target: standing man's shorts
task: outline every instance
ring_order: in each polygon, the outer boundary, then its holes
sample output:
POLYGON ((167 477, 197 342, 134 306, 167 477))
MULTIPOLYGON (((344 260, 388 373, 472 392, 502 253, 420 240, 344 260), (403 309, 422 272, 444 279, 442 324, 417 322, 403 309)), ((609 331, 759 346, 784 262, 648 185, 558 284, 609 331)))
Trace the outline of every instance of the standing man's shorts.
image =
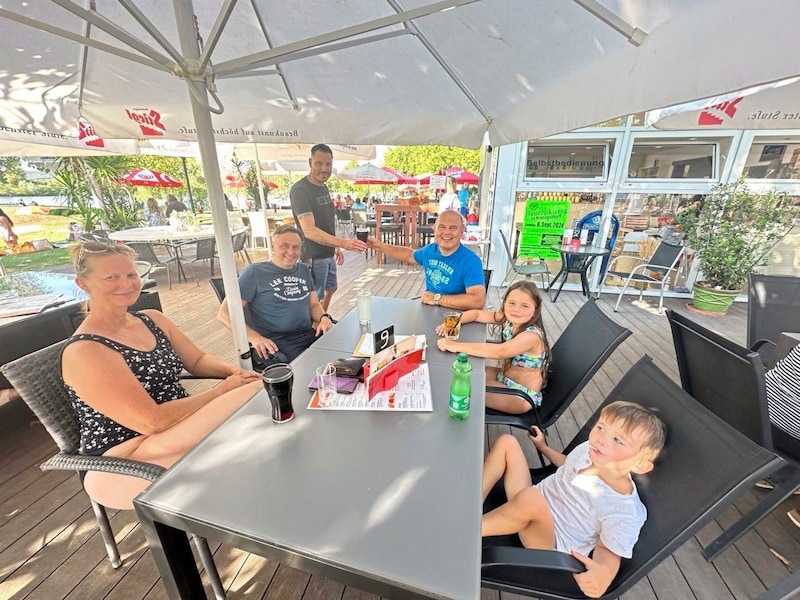
POLYGON ((328 258, 316 258, 312 259, 312 276, 317 294, 319 299, 322 300, 325 291, 330 290, 334 290, 338 287, 337 274, 337 267, 334 256, 328 258))

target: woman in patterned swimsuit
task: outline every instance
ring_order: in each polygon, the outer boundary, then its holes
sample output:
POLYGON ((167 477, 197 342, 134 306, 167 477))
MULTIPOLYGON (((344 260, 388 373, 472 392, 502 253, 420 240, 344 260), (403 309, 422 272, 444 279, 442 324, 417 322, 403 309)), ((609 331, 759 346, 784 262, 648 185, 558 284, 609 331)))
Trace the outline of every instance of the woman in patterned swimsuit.
MULTIPOLYGON (((524 392, 531 401, 516 396, 489 392, 485 395, 487 407, 509 413, 520 414, 529 411, 533 405, 540 406, 542 399, 541 391, 546 383, 550 352, 541 317, 542 297, 536 285, 531 281, 524 280, 515 283, 507 289, 501 311, 471 310, 462 313, 461 323, 477 322, 498 325, 501 331, 502 343, 471 343, 455 341, 445 338, 437 341, 440 350, 454 352, 463 352, 472 356, 493 359, 501 359, 501 367, 486 367, 486 381, 495 381, 503 386, 524 392)), ((440 325, 436 330, 437 335, 444 335, 444 326, 440 325)))
MULTIPOLYGON (((133 459, 169 467, 260 389, 259 374, 224 362, 198 348, 162 313, 152 310, 134 314, 126 311, 139 297, 141 282, 134 264, 135 252, 125 245, 88 242, 75 247, 72 252, 77 285, 89 294, 89 313, 62 353, 62 376, 81 424, 81 449, 82 453, 133 459), (220 384, 209 390, 189 396, 177 380, 182 368, 198 376, 223 378, 220 384)), ((116 474, 88 472, 83 484, 90 497, 109 508, 132 509, 132 499, 149 484, 145 480, 116 474)))

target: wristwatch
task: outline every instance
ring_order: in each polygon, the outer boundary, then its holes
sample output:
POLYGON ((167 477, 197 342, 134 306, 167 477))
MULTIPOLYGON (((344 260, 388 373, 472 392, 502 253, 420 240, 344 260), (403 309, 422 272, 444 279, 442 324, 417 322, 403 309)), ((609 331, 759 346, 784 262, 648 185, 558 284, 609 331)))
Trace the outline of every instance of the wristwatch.
POLYGON ((434 300, 434 305, 439 306, 442 295, 441 293, 436 293, 433 298, 434 300))

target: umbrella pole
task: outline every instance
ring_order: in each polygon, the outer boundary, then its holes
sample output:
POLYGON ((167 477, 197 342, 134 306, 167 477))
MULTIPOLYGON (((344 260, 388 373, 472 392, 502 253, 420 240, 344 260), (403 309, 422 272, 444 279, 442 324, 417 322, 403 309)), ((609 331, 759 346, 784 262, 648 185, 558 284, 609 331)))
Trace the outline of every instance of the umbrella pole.
POLYGON ((187 166, 186 157, 181 157, 182 164, 184 176, 186 183, 190 206, 193 213, 196 213, 190 182, 189 179, 187 166))
MULTIPOLYGON (((219 255, 220 265, 233 332, 233 337, 240 366, 247 369, 252 369, 244 316, 232 244, 232 239, 226 210, 214 136, 207 90, 202 80, 186 78, 186 82, 192 89, 188 91, 195 123, 202 166, 207 184, 214 230, 219 255)), ((194 31, 193 7, 191 0, 173 0, 173 4, 182 52, 190 61, 199 59, 200 54, 199 44, 194 31)))
POLYGON ((266 194, 264 187, 262 177, 262 172, 257 143, 253 144, 255 155, 256 172, 257 174, 258 186, 261 203, 262 214, 264 219, 265 229, 267 233, 267 239, 265 239, 265 244, 267 248, 268 258, 271 261, 271 244, 269 239, 269 222, 267 208, 267 204, 268 188, 266 194))

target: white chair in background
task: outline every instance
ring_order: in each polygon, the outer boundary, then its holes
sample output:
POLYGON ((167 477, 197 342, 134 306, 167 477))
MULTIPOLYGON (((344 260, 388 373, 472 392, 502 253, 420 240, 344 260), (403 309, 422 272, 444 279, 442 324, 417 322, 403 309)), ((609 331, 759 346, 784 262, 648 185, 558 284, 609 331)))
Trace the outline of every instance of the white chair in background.
POLYGON ((250 223, 251 249, 255 251, 257 248, 256 239, 259 238, 263 239, 264 243, 264 247, 269 253, 269 236, 267 220, 263 212, 257 211, 252 211, 247 213, 250 223))

